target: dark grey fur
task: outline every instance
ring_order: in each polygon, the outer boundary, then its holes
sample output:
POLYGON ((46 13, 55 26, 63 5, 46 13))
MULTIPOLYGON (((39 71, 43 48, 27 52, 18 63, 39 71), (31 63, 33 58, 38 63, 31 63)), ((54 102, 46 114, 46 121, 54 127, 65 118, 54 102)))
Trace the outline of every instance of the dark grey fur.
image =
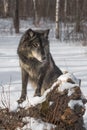
POLYGON ((20 41, 20 43, 18 47, 17 53, 18 53, 21 69, 22 75, 22 91, 20 99, 18 101, 19 103, 23 102, 26 98, 27 88, 28 80, 30 80, 33 85, 34 85, 36 89, 35 92, 35 96, 42 96, 40 95, 44 92, 40 92, 43 90, 44 91, 51 86, 56 79, 62 74, 61 70, 56 66, 52 57, 49 50, 49 42, 48 38, 49 30, 41 31, 36 31, 29 29, 28 29, 22 37, 20 41))

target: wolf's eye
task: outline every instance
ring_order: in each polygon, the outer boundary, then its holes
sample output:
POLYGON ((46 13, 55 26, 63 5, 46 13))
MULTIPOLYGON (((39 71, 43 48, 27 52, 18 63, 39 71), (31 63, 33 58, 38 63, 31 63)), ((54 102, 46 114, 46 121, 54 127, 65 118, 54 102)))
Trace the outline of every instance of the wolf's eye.
POLYGON ((31 44, 34 45, 32 46, 38 48, 40 46, 39 43, 35 43, 31 44))

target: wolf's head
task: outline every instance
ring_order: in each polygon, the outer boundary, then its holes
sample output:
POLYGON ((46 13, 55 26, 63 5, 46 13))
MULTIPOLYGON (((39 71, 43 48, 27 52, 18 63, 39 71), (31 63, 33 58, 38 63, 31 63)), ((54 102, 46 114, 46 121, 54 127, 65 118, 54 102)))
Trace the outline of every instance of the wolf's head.
POLYGON ((47 60, 49 53, 49 43, 48 38, 49 30, 36 30, 28 29, 23 36, 21 40, 21 46, 23 50, 24 50, 27 55, 27 57, 31 57, 37 59, 38 61, 43 62, 47 60))

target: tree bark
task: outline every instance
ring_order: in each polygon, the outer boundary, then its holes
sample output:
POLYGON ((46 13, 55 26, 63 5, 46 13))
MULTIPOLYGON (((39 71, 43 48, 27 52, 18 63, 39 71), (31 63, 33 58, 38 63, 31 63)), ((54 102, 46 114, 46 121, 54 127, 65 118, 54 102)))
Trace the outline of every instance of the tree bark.
POLYGON ((80 9, 79 4, 79 0, 76 1, 77 6, 76 19, 76 32, 80 32, 81 31, 80 26, 80 9))
POLYGON ((24 19, 28 18, 27 17, 27 12, 26 8, 27 4, 27 0, 24 0, 24 19))
POLYGON ((56 0, 56 38, 59 39, 59 4, 60 0, 56 0))
POLYGON ((64 18, 65 16, 64 21, 64 22, 66 26, 66 22, 67 12, 67 0, 65 0, 64 7, 64 18))
POLYGON ((34 23, 37 27, 39 24, 39 18, 37 9, 36 0, 33 0, 34 8, 34 23))
POLYGON ((15 9, 13 19, 15 31, 15 33, 19 33, 19 0, 15 0, 15 8, 14 6, 15 9))
POLYGON ((4 10, 4 17, 7 17, 8 15, 8 0, 3 0, 4 10))

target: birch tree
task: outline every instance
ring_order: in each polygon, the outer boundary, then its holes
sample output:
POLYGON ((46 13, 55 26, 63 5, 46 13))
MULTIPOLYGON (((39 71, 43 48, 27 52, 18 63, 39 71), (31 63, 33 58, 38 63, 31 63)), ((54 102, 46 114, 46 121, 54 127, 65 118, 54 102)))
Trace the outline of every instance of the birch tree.
POLYGON ((56 0, 56 38, 59 39, 59 4, 60 0, 56 0))
POLYGON ((3 0, 4 10, 4 16, 7 17, 8 13, 8 0, 3 0))
POLYGON ((34 23, 37 27, 39 23, 39 18, 37 9, 36 0, 33 0, 34 8, 34 23))

